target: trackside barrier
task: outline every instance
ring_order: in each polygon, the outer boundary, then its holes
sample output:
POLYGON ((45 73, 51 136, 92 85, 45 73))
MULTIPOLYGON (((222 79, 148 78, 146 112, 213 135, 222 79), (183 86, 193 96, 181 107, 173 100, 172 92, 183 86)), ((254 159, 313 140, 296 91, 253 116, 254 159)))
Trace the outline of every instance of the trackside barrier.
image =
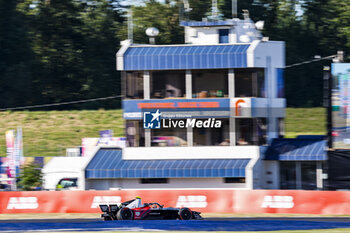
POLYGON ((325 191, 257 190, 250 191, 240 190, 131 190, 122 190, 118 191, 44 191, 22 192, 0 192, 0 213, 100 213, 98 204, 105 204, 118 203, 132 199, 136 196, 141 196, 143 202, 158 202, 168 207, 180 207, 185 206, 198 211, 210 213, 281 213, 308 214, 350 214, 350 192, 344 191, 325 191))

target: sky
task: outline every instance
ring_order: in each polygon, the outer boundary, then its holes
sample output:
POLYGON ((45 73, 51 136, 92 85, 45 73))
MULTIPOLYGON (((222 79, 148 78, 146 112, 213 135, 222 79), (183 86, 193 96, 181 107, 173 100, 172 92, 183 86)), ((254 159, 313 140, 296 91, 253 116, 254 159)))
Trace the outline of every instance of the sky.
POLYGON ((334 75, 335 75, 339 73, 347 73, 350 68, 350 63, 333 63, 331 68, 333 76, 334 75))

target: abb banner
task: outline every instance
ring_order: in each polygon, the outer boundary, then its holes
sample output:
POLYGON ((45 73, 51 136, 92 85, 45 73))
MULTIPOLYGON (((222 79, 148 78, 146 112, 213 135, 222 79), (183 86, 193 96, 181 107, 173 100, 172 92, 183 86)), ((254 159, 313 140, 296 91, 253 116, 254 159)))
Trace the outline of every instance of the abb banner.
POLYGON ((309 214, 350 214, 350 192, 344 191, 301 191, 297 190, 293 191, 289 190, 123 190, 119 191, 44 191, 22 192, 0 192, 0 213, 100 213, 99 204, 111 204, 120 203, 135 198, 135 196, 142 196, 142 202, 158 202, 168 207, 187 207, 201 212, 214 213, 286 213, 309 214))

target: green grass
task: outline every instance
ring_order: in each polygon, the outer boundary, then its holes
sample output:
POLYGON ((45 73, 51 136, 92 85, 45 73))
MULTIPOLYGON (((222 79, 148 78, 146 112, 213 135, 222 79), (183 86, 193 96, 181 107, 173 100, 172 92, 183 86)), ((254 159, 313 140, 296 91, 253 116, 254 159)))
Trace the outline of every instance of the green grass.
POLYGON ((291 138, 295 137, 300 134, 313 135, 326 135, 326 108, 287 108, 286 112, 285 127, 286 137, 291 138))
MULTIPOLYGON (((4 157, 6 153, 5 142, 5 131, 11 129, 15 129, 19 126, 23 127, 24 152, 25 156, 52 156, 65 155, 65 148, 69 147, 80 146, 82 137, 99 137, 99 130, 112 129, 115 136, 124 136, 124 123, 121 110, 96 110, 94 111, 42 111, 32 112, 28 111, 18 112, 0 112, 0 155, 4 157)), ((294 137, 299 134, 325 134, 326 130, 325 125, 325 108, 288 108, 285 124, 286 133, 286 137, 294 137)))
POLYGON ((121 110, 98 110, 94 111, 46 111, 31 112, 27 111, 21 112, 0 112, 0 135, 2 134, 3 138, 0 142, 0 152, 3 157, 6 153, 5 142, 5 131, 11 129, 15 129, 20 125, 23 129, 23 144, 25 156, 50 156, 65 155, 65 148, 69 147, 80 146, 83 137, 99 137, 99 130, 113 129, 115 136, 124 136, 124 123, 121 110))

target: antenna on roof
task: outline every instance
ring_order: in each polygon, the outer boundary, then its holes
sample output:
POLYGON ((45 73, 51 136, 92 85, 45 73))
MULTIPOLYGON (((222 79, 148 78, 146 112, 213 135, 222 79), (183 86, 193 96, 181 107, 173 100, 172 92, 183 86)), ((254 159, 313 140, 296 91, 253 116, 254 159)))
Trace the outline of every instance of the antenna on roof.
POLYGON ((215 19, 217 19, 218 15, 218 7, 217 0, 212 0, 212 17, 215 19))
POLYGON ((133 42, 133 23, 132 10, 131 7, 128 11, 128 15, 127 19, 128 18, 127 22, 128 30, 128 38, 132 44, 133 42))
POLYGON ((189 0, 183 0, 183 4, 181 5, 180 3, 179 12, 179 17, 180 21, 184 20, 188 20, 190 18, 188 17, 190 10, 191 12, 192 8, 190 8, 189 0))
POLYGON ((185 12, 189 12, 193 9, 189 7, 191 6, 190 5, 188 0, 183 0, 185 12))
POLYGON ((237 16, 237 0, 232 0, 232 18, 236 18, 237 16))

